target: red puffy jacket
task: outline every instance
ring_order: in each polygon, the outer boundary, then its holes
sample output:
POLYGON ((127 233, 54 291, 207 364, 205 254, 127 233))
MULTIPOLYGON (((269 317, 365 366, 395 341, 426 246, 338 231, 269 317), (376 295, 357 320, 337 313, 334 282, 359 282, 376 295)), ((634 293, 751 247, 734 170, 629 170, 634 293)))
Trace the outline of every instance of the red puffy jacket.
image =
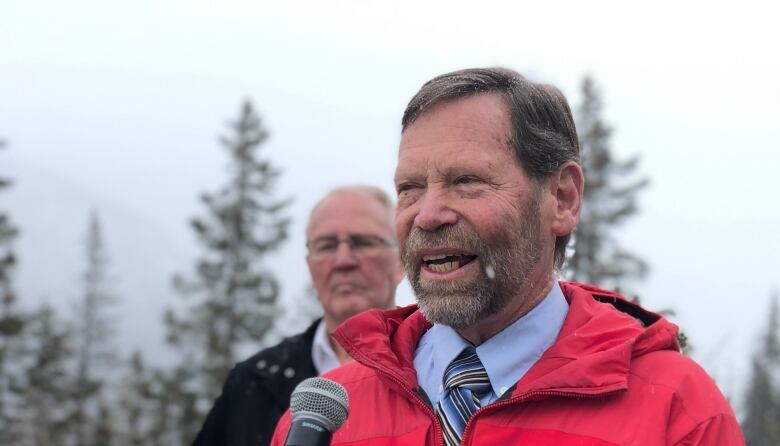
MULTIPOLYGON (((745 445, 733 411, 710 378, 699 366, 679 352, 676 327, 661 316, 644 310, 616 294, 585 285, 561 282, 562 288, 570 307, 557 340, 515 386, 498 400, 478 410, 468 422, 462 440, 462 445, 574 445, 585 446, 628 445, 745 445)), ((416 378, 412 357, 419 340, 430 325, 414 305, 390 311, 369 311, 347 321, 334 333, 337 340, 356 361, 334 370, 325 376, 343 384, 347 390, 350 403, 348 420, 334 435, 332 445, 443 445, 441 427, 416 378)), ((272 445, 283 445, 290 424, 289 412, 280 420, 272 445)))

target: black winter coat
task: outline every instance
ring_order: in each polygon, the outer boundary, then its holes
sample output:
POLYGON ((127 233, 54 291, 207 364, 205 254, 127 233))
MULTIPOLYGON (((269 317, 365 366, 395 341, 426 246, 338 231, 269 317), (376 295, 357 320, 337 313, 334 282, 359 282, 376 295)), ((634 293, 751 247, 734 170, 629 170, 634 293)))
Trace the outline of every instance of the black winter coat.
POLYGON ((193 446, 264 446, 270 443, 278 420, 289 407, 291 393, 302 380, 317 375, 311 356, 311 350, 314 336, 319 320, 316 320, 305 332, 285 339, 279 344, 261 351, 248 359, 239 363, 231 370, 222 391, 208 415, 200 432, 194 441, 193 446))

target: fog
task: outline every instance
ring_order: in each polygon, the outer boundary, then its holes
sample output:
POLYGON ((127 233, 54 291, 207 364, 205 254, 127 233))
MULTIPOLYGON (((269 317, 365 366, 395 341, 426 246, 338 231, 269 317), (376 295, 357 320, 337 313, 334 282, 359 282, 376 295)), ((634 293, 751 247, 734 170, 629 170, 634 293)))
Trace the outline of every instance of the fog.
MULTIPOLYGON (((101 212, 117 290, 122 302, 117 315, 122 350, 140 346, 150 357, 166 361, 160 311, 179 300, 169 285, 172 272, 188 273, 198 250, 187 220, 203 211, 196 197, 221 185, 226 177, 226 158, 217 141, 245 98, 252 99, 272 137, 260 152, 283 171, 276 194, 291 198, 292 238, 267 262, 282 280, 284 302, 292 302, 307 286, 303 229, 310 207, 327 189, 341 184, 372 183, 391 193, 402 111, 407 101, 425 80, 451 69, 501 64, 558 87, 576 104, 581 76, 592 74, 604 93, 605 118, 615 129, 611 144, 618 158, 641 154, 640 172, 652 181, 640 198, 640 212, 618 234, 623 244, 651 264, 650 276, 635 286, 648 309, 672 308, 694 347, 693 354, 732 399, 739 398, 753 346, 764 323, 770 292, 780 286, 780 208, 778 199, 780 64, 777 47, 780 35, 772 14, 757 2, 656 2, 638 10, 622 2, 529 4, 489 2, 338 1, 334 2, 166 1, 107 2, 79 1, 0 1, 0 136, 10 144, 0 155, 0 176, 13 178, 15 187, 0 195, 0 206, 23 231, 16 244, 20 262, 15 281, 23 302, 49 301, 65 309, 76 296, 89 210, 101 212)), ((407 283, 399 291, 400 304, 414 301, 407 283)))

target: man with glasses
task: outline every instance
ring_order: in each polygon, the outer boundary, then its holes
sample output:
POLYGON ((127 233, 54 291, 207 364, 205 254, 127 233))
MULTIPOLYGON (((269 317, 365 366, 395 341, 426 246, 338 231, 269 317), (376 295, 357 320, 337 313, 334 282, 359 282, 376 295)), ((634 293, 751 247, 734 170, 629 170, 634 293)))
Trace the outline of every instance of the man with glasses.
POLYGON ((315 322, 303 333, 287 338, 277 345, 264 350, 237 365, 231 372, 220 396, 214 405, 193 445, 264 445, 270 442, 276 423, 288 406, 292 391, 299 382, 307 378, 322 374, 351 360, 342 347, 331 339, 330 333, 349 317, 371 308, 389 309, 395 307, 395 290, 404 273, 399 258, 393 228, 394 204, 382 190, 369 186, 348 186, 331 190, 312 210, 306 232, 308 253, 306 258, 313 285, 324 316, 315 322))

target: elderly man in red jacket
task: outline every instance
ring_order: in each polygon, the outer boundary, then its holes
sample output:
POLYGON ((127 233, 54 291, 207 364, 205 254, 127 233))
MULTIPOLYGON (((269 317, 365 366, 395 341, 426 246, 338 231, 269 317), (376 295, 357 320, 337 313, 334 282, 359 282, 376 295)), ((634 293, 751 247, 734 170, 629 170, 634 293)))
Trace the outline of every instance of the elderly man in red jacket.
MULTIPOLYGON (((569 237, 579 221, 584 185, 577 134, 567 101, 555 87, 531 82, 515 72, 501 68, 464 70, 446 74, 427 82, 412 99, 405 112, 395 182, 398 195, 396 227, 403 263, 420 305, 389 311, 373 311, 351 318, 336 331, 335 337, 355 361, 325 375, 345 386, 350 400, 350 416, 333 437, 333 445, 592 445, 743 445, 744 441, 731 408, 707 374, 679 351, 676 327, 657 314, 646 311, 614 293, 591 286, 557 281, 569 237)), ((288 413, 278 425, 273 444, 283 444, 290 422, 288 413)))

